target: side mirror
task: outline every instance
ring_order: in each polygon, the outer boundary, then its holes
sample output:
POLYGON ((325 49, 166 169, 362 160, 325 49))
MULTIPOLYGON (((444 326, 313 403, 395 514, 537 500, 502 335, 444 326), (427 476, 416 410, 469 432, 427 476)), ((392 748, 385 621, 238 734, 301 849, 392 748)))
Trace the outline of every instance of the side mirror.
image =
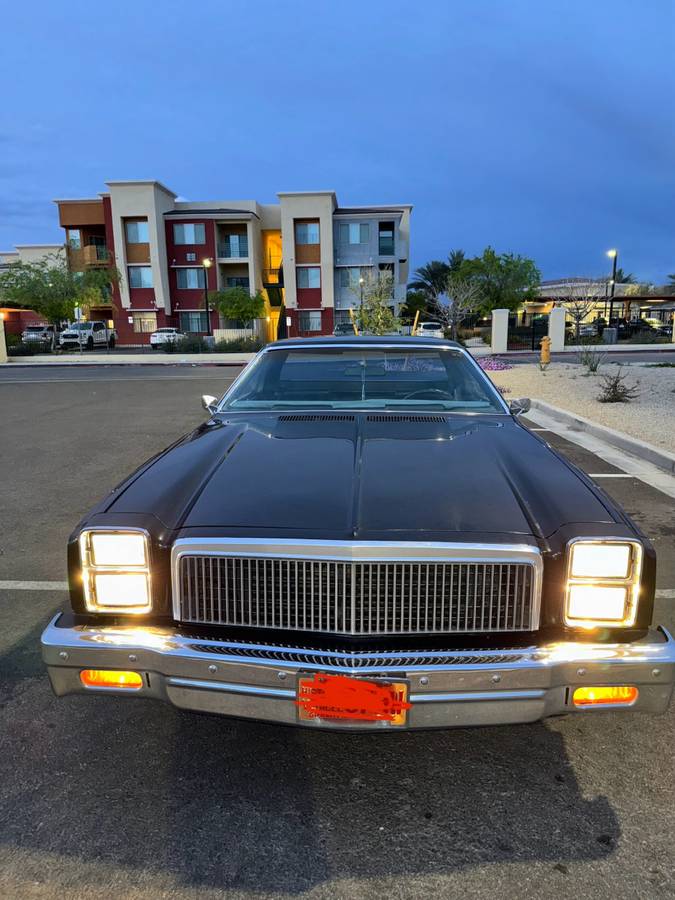
POLYGON ((218 398, 210 395, 203 395, 201 399, 202 405, 205 410, 212 414, 216 411, 218 403, 218 398))
POLYGON ((515 416, 528 412, 531 407, 531 400, 528 398, 521 398, 510 401, 509 406, 511 413, 515 416))

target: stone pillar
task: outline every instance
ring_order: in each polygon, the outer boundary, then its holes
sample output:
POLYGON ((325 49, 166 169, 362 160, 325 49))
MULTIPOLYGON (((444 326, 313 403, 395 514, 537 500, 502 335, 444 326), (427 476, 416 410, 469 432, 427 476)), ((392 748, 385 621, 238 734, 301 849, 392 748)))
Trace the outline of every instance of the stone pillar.
POLYGON ((565 344, 565 333, 566 311, 564 307, 560 306, 552 309, 549 316, 548 329, 548 335, 551 339, 551 344, 550 348, 551 352, 559 352, 564 350, 565 344))
POLYGON ((0 364, 5 363, 8 361, 5 336, 4 324, 4 320, 0 316, 0 364))
POLYGON ((508 340, 508 327, 509 309, 492 309, 492 325, 491 348, 492 353, 501 353, 506 352, 508 340))

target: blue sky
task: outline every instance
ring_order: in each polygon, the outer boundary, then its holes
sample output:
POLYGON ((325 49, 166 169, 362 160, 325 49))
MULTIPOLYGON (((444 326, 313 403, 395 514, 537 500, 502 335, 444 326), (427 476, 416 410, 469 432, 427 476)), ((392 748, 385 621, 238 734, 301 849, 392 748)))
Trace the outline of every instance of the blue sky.
POLYGON ((0 248, 62 239, 52 198, 96 195, 109 179, 158 178, 187 199, 251 198, 271 203, 279 190, 335 189, 342 204, 408 202, 413 204, 411 262, 415 266, 461 246, 472 256, 488 245, 534 257, 545 278, 573 274, 601 275, 607 270, 606 248, 618 246, 621 266, 646 280, 662 281, 675 266, 675 4, 670 0, 451 0, 358 0, 275 0, 203 0, 199 4, 118 0, 110 4, 32 0, 3 10, 0 64, 0 248))

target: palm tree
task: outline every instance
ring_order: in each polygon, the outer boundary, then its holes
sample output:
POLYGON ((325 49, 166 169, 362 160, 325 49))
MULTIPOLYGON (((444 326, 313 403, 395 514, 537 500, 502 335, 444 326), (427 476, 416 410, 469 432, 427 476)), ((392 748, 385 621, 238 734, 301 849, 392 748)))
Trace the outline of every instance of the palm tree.
POLYGON ((620 284, 636 284, 636 279, 632 273, 624 273, 623 268, 618 268, 616 271, 615 283, 620 284))
POLYGON ((450 268, 447 263, 437 260, 433 260, 427 264, 416 269, 414 274, 416 278, 407 286, 411 290, 416 290, 423 291, 433 303, 438 299, 439 295, 445 292, 450 268))
POLYGON ((448 257, 449 274, 453 275, 457 275, 463 266, 465 259, 465 252, 461 249, 454 250, 451 250, 448 257))

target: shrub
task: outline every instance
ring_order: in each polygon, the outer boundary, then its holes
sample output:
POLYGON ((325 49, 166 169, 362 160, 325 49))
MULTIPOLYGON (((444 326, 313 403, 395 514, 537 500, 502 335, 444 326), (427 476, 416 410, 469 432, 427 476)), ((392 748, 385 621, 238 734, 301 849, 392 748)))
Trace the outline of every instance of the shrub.
POLYGON ((209 352, 209 349, 205 343, 204 339, 200 336, 192 335, 180 341, 177 352, 184 353, 200 353, 209 352))
POLYGON ((583 348, 577 355, 578 363, 586 367, 589 374, 596 374, 600 366, 605 360, 606 354, 592 345, 585 344, 583 348))
POLYGON ((602 403, 608 403, 629 402, 637 397, 639 393, 637 384, 629 385, 624 382, 628 373, 623 373, 619 370, 616 374, 603 376, 603 384, 601 392, 597 399, 602 403))
POLYGON ((245 337, 231 340, 220 340, 216 342, 215 347, 216 352, 257 352, 262 348, 263 344, 259 339, 245 337))

